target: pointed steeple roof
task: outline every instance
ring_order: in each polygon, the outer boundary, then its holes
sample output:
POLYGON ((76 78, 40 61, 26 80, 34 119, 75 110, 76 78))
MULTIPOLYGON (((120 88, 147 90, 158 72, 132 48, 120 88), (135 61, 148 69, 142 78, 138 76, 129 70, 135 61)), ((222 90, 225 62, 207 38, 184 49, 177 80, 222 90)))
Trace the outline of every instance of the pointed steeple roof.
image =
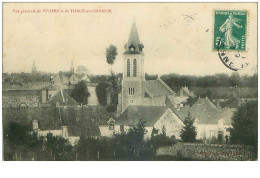
POLYGON ((127 44, 125 45, 125 49, 126 49, 124 54, 138 54, 142 53, 143 46, 144 45, 140 43, 139 37, 135 21, 133 21, 129 37, 127 44), (135 49, 132 52, 131 48, 135 49))
POLYGON ((37 73, 36 64, 35 66, 35 61, 33 59, 32 69, 32 73, 37 73))

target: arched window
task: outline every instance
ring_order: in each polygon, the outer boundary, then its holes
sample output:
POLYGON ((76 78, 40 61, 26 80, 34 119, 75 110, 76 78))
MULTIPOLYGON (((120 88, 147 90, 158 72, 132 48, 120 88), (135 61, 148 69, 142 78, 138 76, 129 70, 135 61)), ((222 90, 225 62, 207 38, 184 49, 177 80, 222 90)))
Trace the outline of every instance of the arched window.
POLYGON ((137 61, 138 60, 134 59, 133 64, 133 77, 136 77, 137 75, 137 61))
POLYGON ((127 59, 127 77, 130 77, 130 61, 131 60, 127 59))

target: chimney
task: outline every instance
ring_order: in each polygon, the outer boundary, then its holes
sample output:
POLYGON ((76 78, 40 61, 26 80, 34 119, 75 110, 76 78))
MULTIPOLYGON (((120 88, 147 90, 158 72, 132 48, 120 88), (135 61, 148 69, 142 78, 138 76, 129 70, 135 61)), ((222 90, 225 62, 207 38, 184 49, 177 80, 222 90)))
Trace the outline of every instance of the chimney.
POLYGON ((66 126, 61 126, 62 132, 62 137, 64 138, 68 138, 68 127, 66 126))
POLYGON ((42 103, 46 103, 47 99, 46 101, 46 90, 42 90, 42 103))
POLYGON ((220 105, 220 100, 218 99, 217 98, 216 103, 216 104, 219 109, 220 105))
POLYGON ((183 88, 181 88, 180 91, 180 97, 183 97, 183 88))
POLYGON ((33 131, 38 131, 38 122, 35 118, 32 122, 32 127, 33 131))
POLYGON ((180 104, 177 104, 177 111, 180 111, 180 104))

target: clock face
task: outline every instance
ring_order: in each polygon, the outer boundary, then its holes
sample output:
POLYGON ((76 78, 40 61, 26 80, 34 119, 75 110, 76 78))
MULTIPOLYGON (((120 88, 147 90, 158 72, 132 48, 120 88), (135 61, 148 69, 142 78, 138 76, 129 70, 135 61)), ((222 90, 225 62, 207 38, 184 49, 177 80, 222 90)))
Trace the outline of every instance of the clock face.
POLYGON ((130 51, 133 52, 134 50, 133 46, 132 48, 131 46, 130 51))

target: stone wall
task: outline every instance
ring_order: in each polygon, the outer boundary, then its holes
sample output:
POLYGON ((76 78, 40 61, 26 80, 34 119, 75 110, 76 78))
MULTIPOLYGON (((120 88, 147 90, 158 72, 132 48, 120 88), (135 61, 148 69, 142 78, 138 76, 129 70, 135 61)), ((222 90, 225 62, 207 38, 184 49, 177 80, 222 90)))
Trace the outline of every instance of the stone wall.
POLYGON ((154 126, 154 128, 158 130, 158 134, 162 133, 163 126, 166 130, 166 135, 170 137, 174 135, 178 140, 180 137, 180 133, 183 126, 183 125, 182 121, 178 118, 176 114, 174 113, 169 109, 168 109, 162 117, 158 120, 154 126))

